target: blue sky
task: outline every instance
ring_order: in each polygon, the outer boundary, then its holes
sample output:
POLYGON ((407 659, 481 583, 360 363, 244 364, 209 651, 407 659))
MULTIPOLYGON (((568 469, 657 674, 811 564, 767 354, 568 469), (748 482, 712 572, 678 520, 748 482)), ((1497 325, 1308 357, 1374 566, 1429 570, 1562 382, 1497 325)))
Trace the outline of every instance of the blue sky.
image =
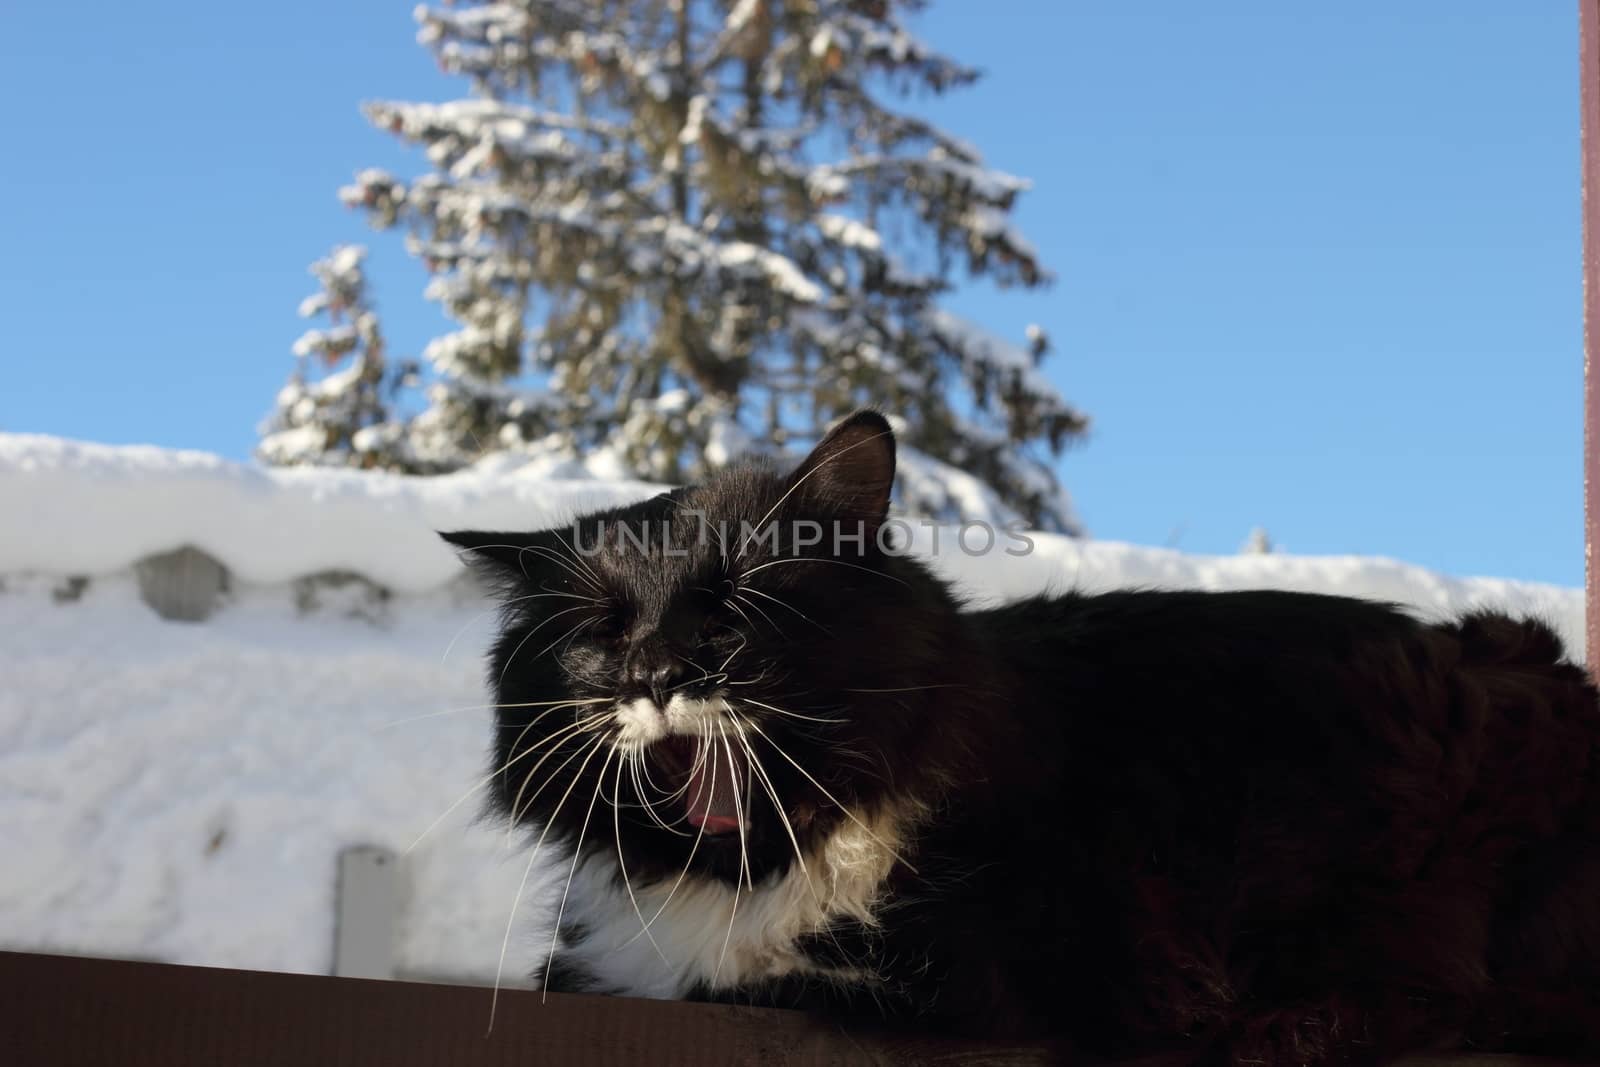
MULTIPOLYGON (((1092 436, 1060 466, 1095 537, 1230 553, 1258 523, 1290 552, 1387 554, 1449 571, 1581 584, 1581 300, 1575 4, 1474 0, 1354 0, 1336 5, 1160 0, 939 0, 916 23, 929 40, 988 71, 978 87, 924 105, 1000 167, 1035 179, 1018 219, 1059 278, 1048 292, 963 291, 956 308, 1013 337, 1031 320, 1049 327, 1058 348, 1048 372, 1096 420, 1092 436)), ((372 235, 337 203, 334 190, 362 165, 419 173, 424 164, 360 119, 357 101, 375 97, 443 99, 462 93, 414 42, 409 2, 205 4, 184 0, 159 6, 96 4, 67 28, 50 4, 0 9, 0 122, 10 146, 0 178, 0 312, 3 329, 0 429, 209 449, 242 458, 290 363, 307 263, 339 241, 367 241, 391 348, 416 353, 440 322, 420 297, 424 277, 391 235, 372 235)))

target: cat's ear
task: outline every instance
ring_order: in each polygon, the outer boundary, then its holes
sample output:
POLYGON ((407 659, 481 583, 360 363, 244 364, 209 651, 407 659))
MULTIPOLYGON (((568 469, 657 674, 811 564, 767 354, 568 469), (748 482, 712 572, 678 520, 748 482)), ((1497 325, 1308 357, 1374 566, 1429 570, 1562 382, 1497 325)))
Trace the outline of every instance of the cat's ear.
POLYGON ((461 550, 463 560, 484 576, 504 581, 530 577, 529 549, 534 543, 531 535, 524 533, 465 531, 442 532, 438 534, 443 540, 461 550))
POLYGON ((789 484, 806 498, 831 511, 879 524, 886 518, 895 472, 895 445, 892 428, 879 412, 864 409, 848 417, 831 430, 789 477, 789 484))

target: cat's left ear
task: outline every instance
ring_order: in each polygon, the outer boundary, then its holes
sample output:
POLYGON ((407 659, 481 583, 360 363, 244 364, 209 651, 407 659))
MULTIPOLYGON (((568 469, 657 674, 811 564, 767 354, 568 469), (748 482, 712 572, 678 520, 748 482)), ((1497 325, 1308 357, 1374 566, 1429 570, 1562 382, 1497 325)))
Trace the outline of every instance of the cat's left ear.
POLYGON ((462 559, 486 576, 506 580, 531 577, 529 572, 534 561, 529 559, 529 550, 533 543, 529 533, 466 531, 442 532, 438 534, 443 540, 461 550, 462 559))
POLYGON ((881 524, 887 515, 895 470, 895 445, 892 428, 884 417, 876 411, 864 410, 851 415, 831 430, 789 477, 789 485, 819 506, 836 513, 881 524))

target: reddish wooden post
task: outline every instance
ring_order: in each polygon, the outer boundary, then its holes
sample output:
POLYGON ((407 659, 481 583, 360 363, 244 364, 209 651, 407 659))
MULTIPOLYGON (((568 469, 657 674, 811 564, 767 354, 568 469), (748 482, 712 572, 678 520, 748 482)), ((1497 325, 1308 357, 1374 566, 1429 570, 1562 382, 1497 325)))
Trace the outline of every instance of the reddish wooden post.
POLYGON ((1596 367, 1596 349, 1600 344, 1600 0, 1579 0, 1584 307, 1584 470, 1587 663, 1592 676, 1600 680, 1600 575, 1596 575, 1596 551, 1600 541, 1600 500, 1596 500, 1600 438, 1600 373, 1596 367))

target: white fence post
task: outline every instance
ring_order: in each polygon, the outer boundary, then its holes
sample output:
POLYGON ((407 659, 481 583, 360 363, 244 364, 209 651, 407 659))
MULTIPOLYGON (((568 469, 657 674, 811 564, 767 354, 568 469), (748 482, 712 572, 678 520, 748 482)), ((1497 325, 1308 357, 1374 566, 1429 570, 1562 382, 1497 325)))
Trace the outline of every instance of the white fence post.
POLYGON ((344 849, 339 856, 335 945, 333 974, 342 977, 389 979, 394 976, 395 937, 398 905, 397 857, 390 850, 374 846, 356 846, 344 849))

